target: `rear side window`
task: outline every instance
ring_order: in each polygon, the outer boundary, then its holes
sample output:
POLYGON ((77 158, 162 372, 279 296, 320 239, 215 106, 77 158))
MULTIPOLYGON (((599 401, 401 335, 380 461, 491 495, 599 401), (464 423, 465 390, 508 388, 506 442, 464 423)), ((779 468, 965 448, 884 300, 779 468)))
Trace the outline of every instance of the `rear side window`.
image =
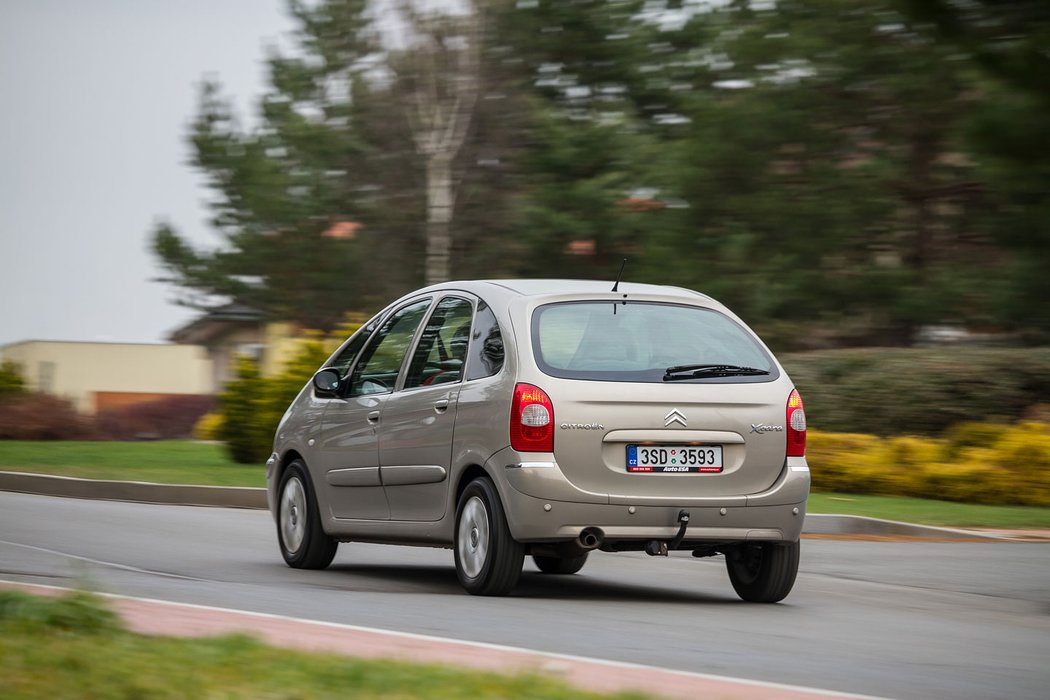
POLYGON ((453 383, 460 381, 467 352, 473 305, 465 299, 449 297, 439 302, 426 325, 419 341, 407 374, 404 389, 438 384, 453 383))
POLYGON ((662 382, 668 368, 685 365, 716 364, 735 365, 765 370, 770 373, 756 376, 708 377, 686 381, 729 383, 770 381, 779 375, 770 356, 745 328, 718 311, 692 306, 660 303, 595 301, 548 304, 538 308, 533 315, 532 337, 537 364, 544 373, 555 377, 612 381, 662 382))
POLYGON ((474 323, 468 360, 466 377, 467 381, 495 375, 503 368, 505 354, 503 340, 499 325, 490 307, 483 301, 479 301, 474 323))

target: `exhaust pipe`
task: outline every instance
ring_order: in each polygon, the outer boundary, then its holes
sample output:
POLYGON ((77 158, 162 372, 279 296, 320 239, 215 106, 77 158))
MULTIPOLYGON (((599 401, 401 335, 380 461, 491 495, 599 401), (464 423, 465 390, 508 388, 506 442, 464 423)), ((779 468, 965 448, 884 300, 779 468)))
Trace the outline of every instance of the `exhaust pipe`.
POLYGON ((578 546, 585 551, 593 550, 600 546, 604 538, 602 531, 598 528, 594 527, 588 527, 583 530, 577 539, 578 546))

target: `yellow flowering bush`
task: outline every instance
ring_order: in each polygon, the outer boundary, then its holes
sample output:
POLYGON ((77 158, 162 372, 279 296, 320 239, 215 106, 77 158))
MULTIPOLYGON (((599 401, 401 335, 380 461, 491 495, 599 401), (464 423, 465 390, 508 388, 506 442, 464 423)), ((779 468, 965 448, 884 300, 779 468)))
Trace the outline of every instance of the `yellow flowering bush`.
POLYGON ((815 490, 854 493, 909 496, 975 503, 1050 506, 1050 424, 1027 422, 1014 425, 967 423, 954 426, 940 438, 906 436, 885 438, 861 434, 809 431, 807 450, 815 490))

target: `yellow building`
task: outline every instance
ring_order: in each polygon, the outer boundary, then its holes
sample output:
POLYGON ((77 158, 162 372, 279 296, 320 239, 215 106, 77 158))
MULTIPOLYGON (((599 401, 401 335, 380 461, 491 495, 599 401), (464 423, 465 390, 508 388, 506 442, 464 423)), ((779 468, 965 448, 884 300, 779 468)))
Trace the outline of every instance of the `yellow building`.
POLYGON ((101 410, 179 395, 207 395, 215 392, 212 363, 203 348, 193 345, 57 341, 37 341, 33 340, 0 346, 0 363, 8 359, 18 364, 29 389, 70 399, 80 412, 93 414, 101 410))

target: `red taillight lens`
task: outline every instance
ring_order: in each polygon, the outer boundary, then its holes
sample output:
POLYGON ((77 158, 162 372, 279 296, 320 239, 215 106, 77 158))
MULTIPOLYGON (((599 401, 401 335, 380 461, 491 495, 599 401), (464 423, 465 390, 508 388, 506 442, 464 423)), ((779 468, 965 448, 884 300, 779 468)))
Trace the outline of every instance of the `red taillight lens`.
POLYGON ((787 456, 805 456, 806 436, 807 427, 803 402, 799 393, 793 389, 788 398, 786 410, 787 456))
POLYGON ((554 412, 551 400, 543 390, 530 384, 520 383, 515 385, 510 418, 510 435, 512 449, 521 452, 553 452, 554 434, 554 412))

